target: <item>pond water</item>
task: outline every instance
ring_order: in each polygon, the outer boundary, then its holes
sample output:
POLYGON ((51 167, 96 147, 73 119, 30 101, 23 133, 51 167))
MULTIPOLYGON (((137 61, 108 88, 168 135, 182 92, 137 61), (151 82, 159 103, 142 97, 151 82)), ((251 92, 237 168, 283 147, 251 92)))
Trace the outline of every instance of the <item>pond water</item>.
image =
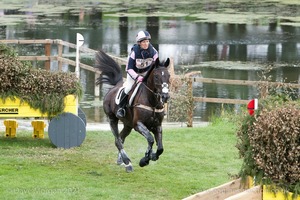
MULTIPOLYGON (((26 9, 12 8, 0 10, 0 39, 59 39, 73 43, 76 43, 76 33, 80 33, 85 37, 84 46, 93 49, 102 49, 111 54, 125 58, 135 42, 135 35, 140 30, 148 30, 152 36, 152 44, 158 49, 160 58, 165 60, 168 56, 174 59, 176 73, 181 74, 187 71, 200 70, 203 78, 218 78, 242 80, 260 80, 259 71, 272 67, 270 74, 273 81, 283 81, 296 83, 300 82, 299 70, 300 66, 299 58, 300 54, 300 27, 272 21, 265 23, 221 23, 202 21, 191 16, 163 14, 149 15, 137 15, 121 14, 117 12, 103 12, 103 9, 96 8, 86 9, 71 8, 58 11, 54 14, 43 14, 31 11, 32 6, 26 9), (11 22, 11 18, 18 19, 11 22)), ((197 83, 194 87, 194 96, 245 99, 251 99, 257 97, 257 90, 253 87, 205 84, 197 83)), ((101 105, 101 98, 94 98, 94 74, 82 69, 81 79, 86 93, 80 105, 86 114, 89 121, 101 121, 105 120, 101 105)), ((195 110, 195 120, 207 121, 212 113, 216 113, 223 105, 210 103, 197 103, 195 110)), ((34 47, 31 53, 23 50, 22 54, 33 54, 42 55, 44 50, 38 50, 34 52, 34 47)), ((239 110, 240 105, 227 105, 231 108, 239 110)), ((87 56, 86 61, 92 64, 94 59, 87 56)), ((67 54, 71 52, 63 52, 67 54)))

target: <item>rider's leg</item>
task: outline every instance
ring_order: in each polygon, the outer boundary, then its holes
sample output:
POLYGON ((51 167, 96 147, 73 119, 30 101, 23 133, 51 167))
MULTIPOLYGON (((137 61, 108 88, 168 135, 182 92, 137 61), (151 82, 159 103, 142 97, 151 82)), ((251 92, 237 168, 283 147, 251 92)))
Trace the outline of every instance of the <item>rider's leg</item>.
POLYGON ((131 89, 133 84, 134 84, 135 80, 131 78, 132 77, 127 74, 127 77, 124 90, 122 92, 119 105, 119 108, 116 115, 118 118, 122 118, 125 117, 126 114, 125 109, 126 103, 127 105, 128 94, 131 89))
POLYGON ((119 119, 120 118, 124 117, 126 113, 125 112, 125 107, 127 102, 128 96, 129 95, 125 93, 123 89, 121 96, 120 101, 120 102, 118 106, 119 106, 119 108, 116 115, 119 119))

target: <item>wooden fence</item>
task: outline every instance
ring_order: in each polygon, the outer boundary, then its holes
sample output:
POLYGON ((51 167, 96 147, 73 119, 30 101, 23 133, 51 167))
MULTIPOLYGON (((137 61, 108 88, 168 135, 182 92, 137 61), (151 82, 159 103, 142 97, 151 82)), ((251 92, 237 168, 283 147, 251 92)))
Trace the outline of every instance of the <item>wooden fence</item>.
MULTIPOLYGON (((261 98, 263 98, 267 96, 268 92, 268 88, 272 87, 273 88, 287 87, 288 88, 300 88, 300 84, 289 83, 277 82, 259 81, 237 80, 222 79, 202 78, 198 78, 200 77, 192 78, 193 77, 189 78, 187 82, 188 86, 188 90, 190 90, 191 91, 187 93, 191 95, 193 94, 193 82, 202 83, 219 84, 226 85, 230 85, 249 86, 256 87, 259 85, 261 86, 260 97, 261 98)), ((211 103, 232 104, 245 104, 249 103, 250 99, 233 99, 219 98, 197 97, 192 96, 191 98, 192 98, 194 102, 207 102, 211 103)), ((187 126, 192 128, 193 124, 193 109, 189 109, 188 111, 188 115, 187 126)))
POLYGON ((260 87, 260 93, 259 98, 263 98, 267 96, 269 91, 267 90, 270 88, 283 88, 281 87, 290 88, 300 88, 300 84, 290 83, 277 82, 261 81, 237 80, 222 79, 210 78, 205 78, 197 76, 202 72, 193 72, 180 77, 180 76, 176 75, 174 71, 173 65, 171 65, 170 73, 171 75, 171 86, 174 85, 176 86, 170 89, 176 90, 174 91, 171 90, 172 94, 176 93, 178 88, 182 85, 184 81, 186 81, 187 87, 187 91, 186 98, 190 99, 192 100, 191 107, 187 109, 187 127, 193 127, 194 108, 195 102, 215 103, 228 104, 248 104, 251 99, 237 99, 219 98, 201 97, 197 97, 193 96, 193 83, 206 83, 210 84, 229 85, 247 86, 256 87, 260 87))
MULTIPOLYGON (((66 58, 63 57, 63 48, 68 48, 76 50, 76 44, 71 43, 57 39, 46 39, 44 40, 0 40, 0 43, 8 44, 25 45, 44 45, 44 49, 45 55, 41 56, 19 56, 19 59, 25 61, 45 61, 45 68, 46 70, 50 70, 50 62, 53 61, 58 61, 58 69, 62 71, 62 63, 67 64, 72 66, 76 66, 76 62, 73 60, 66 58), (57 51, 55 54, 55 56, 51 55, 51 51, 54 45, 58 46, 57 47, 57 51)), ((97 71, 94 67, 80 62, 78 66, 82 69, 84 69, 95 73, 95 79, 97 79, 101 73, 101 72, 97 71)), ((80 53, 90 53, 94 55, 97 51, 92 49, 82 46, 78 49, 80 53)), ((126 63, 126 59, 124 59, 111 55, 110 55, 117 63, 121 65, 125 65, 126 63)), ((95 86, 95 90, 94 92, 95 96, 99 96, 100 92, 99 86, 95 86)))
MULTIPOLYGON (((41 56, 19 56, 20 60, 31 61, 45 61, 45 69, 50 69, 50 61, 58 61, 58 67, 60 71, 62 68, 62 64, 64 63, 72 66, 76 65, 75 61, 63 57, 63 48, 70 48, 76 50, 76 46, 75 44, 56 39, 46 39, 44 40, 0 40, 0 43, 9 44, 36 45, 40 44, 44 45, 45 55, 41 56), (55 53, 55 56, 51 55, 51 50, 53 47, 53 45, 57 45, 57 53, 55 53)), ((230 85, 249 86, 256 86, 259 84, 266 84, 276 87, 285 85, 291 88, 300 88, 300 84, 285 83, 279 82, 247 81, 249 80, 236 80, 220 79, 210 78, 190 77, 188 80, 188 84, 190 92, 190 95, 192 95, 193 86, 192 86, 194 82, 203 83, 230 85)), ((194 102, 208 102, 212 103, 233 104, 245 104, 249 102, 249 99, 231 99, 219 98, 197 97, 192 97, 194 102)), ((80 63, 79 66, 81 68, 95 73, 95 79, 99 78, 100 72, 93 67, 84 63, 80 63)), ((98 51, 81 46, 79 50, 81 54, 82 53, 89 53, 94 54, 98 51)), ((122 65, 126 65, 126 59, 121 58, 111 55, 110 55, 118 64, 122 65)), ((193 116, 193 109, 191 108, 188 114, 189 115, 188 126, 192 126, 193 116)), ((94 95, 99 97, 100 91, 99 87, 95 87, 95 91, 94 95)), ((174 69, 174 64, 171 58, 171 68, 174 69)), ((267 92, 268 91, 263 91, 265 94, 261 94, 263 97, 267 92)))

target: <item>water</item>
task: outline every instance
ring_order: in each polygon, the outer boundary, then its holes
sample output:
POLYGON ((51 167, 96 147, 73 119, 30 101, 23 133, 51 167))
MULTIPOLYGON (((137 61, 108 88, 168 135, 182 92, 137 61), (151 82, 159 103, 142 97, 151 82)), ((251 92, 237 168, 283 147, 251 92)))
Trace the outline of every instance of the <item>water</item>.
MULTIPOLYGON (((96 9, 90 12, 78 11, 71 10, 53 15, 42 16, 26 12, 20 12, 16 10, 6 10, 1 13, 5 15, 17 14, 25 16, 25 20, 10 25, 0 24, 0 39, 59 39, 75 43, 76 39, 76 33, 81 33, 85 39, 84 46, 93 49, 103 49, 107 52, 125 58, 135 42, 135 35, 140 30, 148 30, 152 36, 151 42, 159 51, 160 58, 165 59, 171 56, 174 60, 176 73, 182 73, 186 70, 191 71, 200 69, 202 77, 244 80, 260 80, 259 71, 271 66, 275 69, 270 72, 273 81, 283 81, 299 83, 300 79, 299 75, 300 37, 300 27, 288 26, 281 26, 276 23, 267 23, 262 25, 250 24, 204 23, 190 18, 177 16, 169 17, 148 17, 144 16, 122 17, 107 15, 96 9)), ((250 86, 237 86, 194 83, 194 96, 201 96, 227 98, 250 99, 257 97, 257 90, 250 86)), ((89 121, 101 121, 105 120, 101 105, 101 98, 94 98, 94 74, 82 69, 81 78, 85 92, 84 98, 80 105, 86 114, 89 121)), ((195 120, 207 121, 210 115, 220 110, 222 105, 209 103, 196 103, 195 120)), ((31 51, 23 50, 22 54, 40 55, 44 53, 42 49, 32 47, 31 51)), ((88 63, 93 64, 93 58, 85 58, 88 63)), ((231 108, 239 109, 239 105, 227 105, 231 108)), ((76 54, 64 50, 65 55, 76 54)), ((56 63, 52 64, 54 70, 56 63)), ((68 65, 64 67, 71 69, 68 65)))

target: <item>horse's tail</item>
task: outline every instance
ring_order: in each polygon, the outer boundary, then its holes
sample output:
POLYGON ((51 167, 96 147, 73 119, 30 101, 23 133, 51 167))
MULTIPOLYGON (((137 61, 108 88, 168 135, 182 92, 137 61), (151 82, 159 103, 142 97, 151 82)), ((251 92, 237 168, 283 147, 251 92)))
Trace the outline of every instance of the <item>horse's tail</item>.
POLYGON ((105 51, 100 50, 96 53, 95 64, 95 68, 99 69, 101 72, 101 76, 96 80, 96 84, 103 84, 103 83, 111 85, 116 85, 118 82, 123 81, 122 72, 121 67, 108 55, 104 52, 105 51))

